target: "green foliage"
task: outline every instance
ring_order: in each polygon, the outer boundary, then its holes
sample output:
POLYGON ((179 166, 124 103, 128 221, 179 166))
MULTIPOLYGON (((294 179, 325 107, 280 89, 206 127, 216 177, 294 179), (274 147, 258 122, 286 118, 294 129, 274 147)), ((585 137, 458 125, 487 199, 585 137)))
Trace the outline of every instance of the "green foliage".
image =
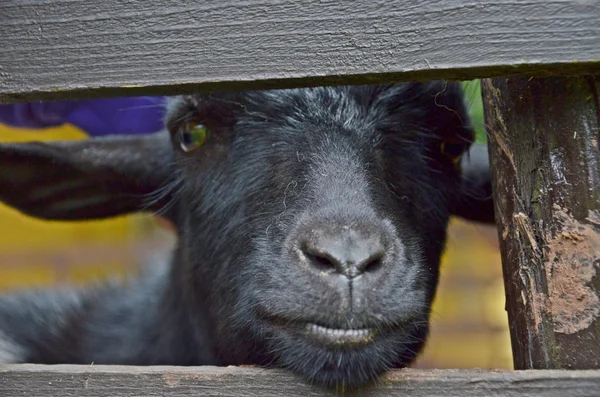
POLYGON ((465 93, 465 97, 469 114, 470 114, 476 134, 476 142, 481 143, 487 143, 483 111, 483 105, 481 91, 480 80, 471 80, 462 82, 463 89, 465 93))

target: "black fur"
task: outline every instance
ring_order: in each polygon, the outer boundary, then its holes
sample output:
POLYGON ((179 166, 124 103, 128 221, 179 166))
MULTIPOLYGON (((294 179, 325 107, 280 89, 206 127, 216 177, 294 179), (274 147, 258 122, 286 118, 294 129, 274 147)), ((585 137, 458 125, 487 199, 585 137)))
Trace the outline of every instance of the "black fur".
MULTIPOLYGON (((433 82, 390 85, 320 88, 187 96, 172 101, 167 125, 172 149, 156 174, 171 176, 153 202, 140 202, 153 208, 159 200, 178 227, 179 241, 167 273, 150 275, 130 284, 73 292, 50 292, 1 297, 0 302, 0 335, 25 352, 20 361, 46 363, 214 365, 262 364, 287 368, 322 385, 361 386, 389 368, 407 366, 422 348, 428 332, 428 318, 438 279, 440 257, 445 243, 448 218, 454 212, 469 218, 470 191, 466 193, 460 167, 441 151, 443 140, 470 146, 473 136, 458 83, 433 82), (342 230, 346 227, 367 235, 373 232, 384 237, 385 253, 379 264, 354 278, 308 266, 297 257, 298 241, 315 229, 342 230), (305 326, 312 323, 334 329, 377 329, 372 341, 356 346, 323 344, 306 334, 305 326), (206 124, 210 132, 206 144, 195 152, 185 153, 179 149, 176 130, 190 119, 206 124)), ((493 221, 492 205, 485 205, 471 218, 493 221)))

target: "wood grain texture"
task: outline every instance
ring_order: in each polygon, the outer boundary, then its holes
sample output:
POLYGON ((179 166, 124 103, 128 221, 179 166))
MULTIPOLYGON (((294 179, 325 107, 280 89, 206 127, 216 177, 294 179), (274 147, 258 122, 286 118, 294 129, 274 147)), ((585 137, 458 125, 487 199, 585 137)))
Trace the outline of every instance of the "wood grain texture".
POLYGON ((600 368, 600 76, 565 78, 497 78, 484 80, 482 84, 488 129, 488 142, 493 174, 493 183, 496 217, 498 223, 514 361, 517 369, 544 368, 585 369, 600 368))
POLYGON ((600 389, 600 370, 588 371, 497 371, 469 370, 401 370, 391 371, 383 376, 378 384, 357 391, 344 393, 339 390, 325 390, 309 385, 286 371, 244 367, 145 367, 45 365, 0 365, 0 394, 4 397, 24 396, 47 397, 69 396, 96 397, 104 396, 125 397, 139 396, 150 397, 167 395, 171 397, 184 396, 299 396, 303 397, 331 395, 336 396, 345 395, 423 397, 518 396, 597 397, 600 389))
POLYGON ((418 0, 286 0, 182 0, 177 2, 161 0, 2 0, 0 4, 0 102, 98 96, 164 94, 215 89, 250 89, 352 83, 368 83, 439 78, 458 79, 517 74, 526 75, 573 74, 600 70, 600 6, 597 0, 418 0))

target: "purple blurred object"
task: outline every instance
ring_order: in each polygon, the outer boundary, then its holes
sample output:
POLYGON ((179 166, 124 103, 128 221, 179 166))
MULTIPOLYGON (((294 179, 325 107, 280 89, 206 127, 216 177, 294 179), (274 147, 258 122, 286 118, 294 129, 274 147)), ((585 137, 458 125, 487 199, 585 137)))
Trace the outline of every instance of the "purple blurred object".
POLYGON ((16 104, 0 105, 0 123, 15 127, 32 128, 43 128, 71 124, 76 126, 91 136, 96 136, 122 134, 144 134, 156 132, 163 128, 163 120, 165 112, 165 97, 132 97, 130 98, 102 99, 54 102, 39 102, 16 104))

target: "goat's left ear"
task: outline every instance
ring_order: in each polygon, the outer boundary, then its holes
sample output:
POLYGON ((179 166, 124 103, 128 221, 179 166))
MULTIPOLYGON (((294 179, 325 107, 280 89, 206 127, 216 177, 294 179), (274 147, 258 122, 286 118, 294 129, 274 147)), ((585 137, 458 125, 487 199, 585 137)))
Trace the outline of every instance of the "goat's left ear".
POLYGON ((452 209, 453 214, 469 220, 492 224, 495 223, 494 207, 491 180, 491 176, 487 146, 480 144, 473 144, 468 152, 463 155, 461 161, 462 176, 461 179, 461 189, 452 209))
POLYGON ((172 177, 172 151, 168 133, 162 132, 156 134, 131 137, 108 137, 74 141, 40 143, 0 144, 0 200, 24 213, 38 218, 58 220, 84 220, 105 218, 133 212, 160 210, 170 198, 167 194, 148 197, 168 184, 172 177))

